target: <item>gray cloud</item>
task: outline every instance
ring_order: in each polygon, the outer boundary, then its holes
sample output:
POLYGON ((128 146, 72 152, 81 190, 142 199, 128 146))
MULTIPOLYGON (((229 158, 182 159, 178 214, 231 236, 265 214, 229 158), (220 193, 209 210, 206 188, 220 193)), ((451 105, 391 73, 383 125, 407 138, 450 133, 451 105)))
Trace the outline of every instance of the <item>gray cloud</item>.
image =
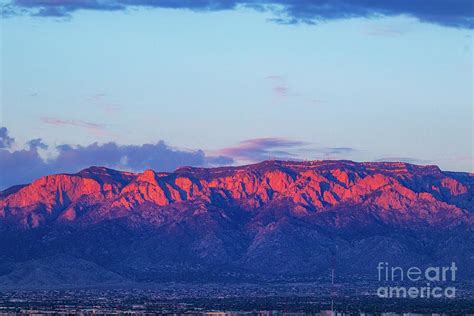
POLYGON ((8 131, 7 128, 3 127, 1 127, 0 130, 0 149, 3 148, 10 148, 11 146, 14 142, 14 138, 13 138, 8 135, 8 131))
POLYGON ((48 147, 49 146, 44 143, 43 142, 41 138, 36 138, 38 139, 33 139, 27 142, 27 145, 29 149, 33 149, 33 150, 37 149, 41 149, 46 150, 48 147))
POLYGON ((357 150, 356 149, 349 147, 323 147, 318 149, 319 152, 328 155, 339 155, 348 154, 353 152, 357 150))
POLYGON ((431 162, 428 160, 419 159, 410 157, 380 157, 382 158, 375 159, 374 162, 404 162, 412 164, 427 164, 431 162))
POLYGON ((472 0, 405 0, 387 1, 365 0, 234 0, 100 0, 70 0, 66 1, 48 0, 13 0, 2 6, 2 16, 9 16, 19 14, 28 14, 49 17, 66 17, 77 10, 95 10, 110 11, 125 10, 132 7, 186 9, 197 11, 207 11, 230 10, 240 6, 250 7, 262 11, 272 11, 275 15, 273 21, 286 24, 303 23, 314 24, 322 21, 360 17, 373 18, 384 16, 396 16, 405 15, 414 17, 421 21, 445 26, 470 29, 474 28, 474 5, 472 0))
POLYGON ((334 156, 342 156, 350 154, 357 150, 349 147, 317 147, 310 143, 282 138, 257 138, 242 141, 236 146, 224 148, 219 151, 220 154, 226 156, 239 160, 251 162, 257 162, 270 159, 299 159, 300 154, 307 156, 322 158, 330 158, 334 156))
MULTIPOLYGON (((43 159, 39 153, 40 149, 47 149, 48 147, 40 138, 28 141, 26 149, 12 151, 5 148, 0 149, 0 169, 2 173, 0 180, 0 189, 4 189, 12 185, 28 183, 37 178, 49 174, 66 172, 71 173, 93 165, 136 171, 142 171, 149 168, 160 171, 172 171, 181 166, 207 166, 228 165, 233 163, 233 159, 225 156, 208 156, 201 150, 183 150, 174 148, 161 141, 154 143, 139 145, 122 145, 112 142, 101 144, 95 143, 85 146, 59 145, 54 148, 59 152, 55 158, 43 159)), ((7 128, 1 128, 0 135, 7 135, 7 128)))

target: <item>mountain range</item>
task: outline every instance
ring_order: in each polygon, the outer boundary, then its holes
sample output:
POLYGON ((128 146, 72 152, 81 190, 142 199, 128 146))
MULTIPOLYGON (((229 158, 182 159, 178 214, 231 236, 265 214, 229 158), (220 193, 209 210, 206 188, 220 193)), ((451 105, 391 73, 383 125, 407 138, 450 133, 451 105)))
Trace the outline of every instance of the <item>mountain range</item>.
POLYGON ((377 262, 387 262, 394 266, 440 266, 456 262, 461 280, 474 281, 474 174, 442 171, 436 166, 422 166, 399 162, 359 162, 330 160, 326 161, 265 161, 257 164, 234 167, 204 168, 183 167, 169 173, 147 170, 141 173, 122 172, 102 167, 91 167, 74 174, 59 174, 42 177, 29 184, 12 187, 0 192, 0 287, 11 288, 44 287, 111 286, 118 284, 150 284, 162 282, 238 282, 284 280, 290 281, 327 280, 330 269, 335 268, 339 278, 349 280, 371 280, 377 277, 377 262))

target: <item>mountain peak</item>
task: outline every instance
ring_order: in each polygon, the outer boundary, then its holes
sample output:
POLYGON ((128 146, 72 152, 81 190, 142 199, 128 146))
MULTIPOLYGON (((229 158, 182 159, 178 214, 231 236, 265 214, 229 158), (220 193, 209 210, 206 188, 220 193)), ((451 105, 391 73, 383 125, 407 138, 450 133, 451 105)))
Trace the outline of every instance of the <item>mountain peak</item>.
POLYGON ((78 220, 82 218, 98 222, 119 216, 129 218, 130 212, 145 207, 155 209, 154 213, 140 213, 143 220, 161 213, 159 209, 168 207, 193 208, 196 203, 210 207, 220 206, 237 207, 251 211, 271 205, 290 204, 285 207, 295 214, 308 214, 325 212, 342 208, 359 209, 373 209, 377 216, 388 222, 422 220, 430 223, 439 221, 447 216, 453 218, 461 214, 474 212, 474 205, 472 201, 473 182, 469 174, 442 172, 437 166, 419 166, 401 162, 372 162, 360 163, 343 160, 317 161, 289 161, 271 160, 251 165, 232 167, 206 168, 182 167, 171 173, 158 173, 150 169, 138 174, 94 166, 73 174, 63 174, 48 176, 35 181, 31 184, 3 191, 0 197, 0 214, 10 222, 25 225, 29 218, 38 218, 35 225, 43 223, 53 223, 65 213, 67 218, 78 220), (444 214, 442 218, 433 217, 436 211, 444 214), (423 214, 427 206, 432 215, 423 214), (129 211, 115 211, 121 208, 129 211), (406 219, 408 210, 411 215, 406 219))
POLYGON ((137 180, 140 181, 152 183, 156 183, 156 174, 154 170, 150 169, 147 169, 143 171, 143 173, 138 174, 137 180))
POLYGON ((438 252, 440 241, 446 245, 442 248, 454 252, 459 263, 464 263, 463 271, 472 271, 472 228, 474 224, 474 183, 472 174, 445 172, 434 166, 418 166, 399 162, 361 163, 350 161, 277 161, 241 166, 210 168, 183 167, 169 174, 148 169, 141 173, 122 172, 102 167, 91 167, 74 174, 60 174, 43 177, 27 185, 10 188, 0 193, 0 256, 0 260, 32 261, 32 266, 46 255, 63 254, 95 262, 87 267, 106 267, 126 278, 137 280, 155 280, 165 276, 171 280, 180 275, 230 275, 250 273, 252 279, 256 274, 294 275, 295 271, 317 275, 329 267, 326 259, 337 250, 351 275, 379 262, 389 260, 395 263, 400 259, 443 258, 438 252))

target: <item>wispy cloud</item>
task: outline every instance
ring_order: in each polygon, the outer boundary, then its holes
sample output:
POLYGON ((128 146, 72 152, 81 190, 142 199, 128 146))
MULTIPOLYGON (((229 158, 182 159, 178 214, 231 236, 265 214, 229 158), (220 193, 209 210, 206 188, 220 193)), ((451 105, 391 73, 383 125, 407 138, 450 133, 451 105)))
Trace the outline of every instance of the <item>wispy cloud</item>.
POLYGON ((20 14, 28 14, 47 17, 68 17, 74 12, 80 10, 92 10, 111 11, 126 10, 132 7, 184 9, 203 12, 235 9, 242 6, 262 11, 271 11, 276 16, 271 20, 284 24, 304 23, 311 24, 316 24, 322 21, 355 18, 355 17, 374 18, 389 16, 399 16, 404 15, 414 17, 421 21, 445 26, 470 29, 474 28, 474 18, 472 0, 458 0, 454 1, 442 0, 431 1, 421 0, 378 1, 356 0, 296 0, 292 1, 284 0, 203 0, 199 1, 179 0, 172 1, 138 0, 134 1, 128 0, 69 0, 65 1, 51 0, 11 0, 2 6, 2 15, 5 17, 20 14))
POLYGON ((340 155, 352 153, 357 150, 351 147, 320 147, 322 148, 318 148, 318 151, 325 154, 330 155, 340 155))
POLYGON ((428 160, 421 159, 410 157, 383 157, 373 160, 376 162, 404 162, 412 164, 427 164, 431 162, 428 160))
POLYGON ((101 129, 105 128, 102 125, 95 123, 88 122, 80 120, 66 120, 57 118, 49 117, 45 117, 41 120, 45 123, 55 125, 68 125, 80 127, 97 129, 101 129))
POLYGON ((276 95, 280 97, 286 97, 288 94, 289 89, 288 86, 280 84, 273 86, 273 91, 275 94, 276 95))
POLYGON ((305 142, 290 140, 283 138, 257 138, 255 139, 250 139, 242 141, 236 146, 224 148, 218 151, 222 155, 228 156, 237 159, 252 162, 260 161, 270 159, 287 159, 295 157, 294 150, 309 145, 305 142))
POLYGON ((219 154, 230 157, 238 161, 249 162, 257 162, 270 159, 305 159, 309 158, 314 159, 325 159, 340 158, 353 153, 357 150, 349 147, 331 147, 317 146, 312 143, 284 138, 256 138, 242 141, 235 146, 224 148, 218 151, 219 154))
POLYGON ((43 123, 52 125, 61 126, 71 126, 83 128, 93 133, 94 135, 99 136, 103 136, 105 133, 105 126, 101 124, 94 123, 81 120, 62 119, 58 118, 50 117, 44 117, 40 119, 43 123))
POLYGON ((266 77, 266 79, 270 81, 271 87, 272 92, 275 97, 280 100, 285 99, 289 94, 290 89, 289 88, 286 78, 284 76, 276 75, 271 75, 266 77))

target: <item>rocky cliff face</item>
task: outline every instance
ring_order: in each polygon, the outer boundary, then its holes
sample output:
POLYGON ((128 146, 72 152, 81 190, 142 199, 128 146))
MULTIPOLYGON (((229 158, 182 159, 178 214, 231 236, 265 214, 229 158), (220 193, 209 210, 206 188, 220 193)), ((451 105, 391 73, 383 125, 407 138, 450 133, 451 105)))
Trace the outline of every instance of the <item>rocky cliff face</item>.
POLYGON ((62 174, 43 177, 30 184, 7 189, 0 194, 0 255, 4 260, 3 268, 5 275, 13 272, 18 261, 36 260, 49 256, 65 255, 86 260, 110 270, 113 274, 136 281, 187 278, 204 276, 220 278, 224 275, 239 278, 249 275, 324 275, 331 257, 338 256, 341 270, 348 275, 373 272, 377 260, 396 261, 402 264, 419 264, 457 260, 468 267, 464 272, 469 275, 473 267, 474 181, 473 174, 444 172, 435 166, 419 166, 403 163, 357 163, 349 161, 313 161, 307 162, 268 161, 253 165, 207 169, 199 168, 181 168, 172 173, 162 173, 149 170, 139 174, 117 171, 94 166, 75 174, 62 174))

